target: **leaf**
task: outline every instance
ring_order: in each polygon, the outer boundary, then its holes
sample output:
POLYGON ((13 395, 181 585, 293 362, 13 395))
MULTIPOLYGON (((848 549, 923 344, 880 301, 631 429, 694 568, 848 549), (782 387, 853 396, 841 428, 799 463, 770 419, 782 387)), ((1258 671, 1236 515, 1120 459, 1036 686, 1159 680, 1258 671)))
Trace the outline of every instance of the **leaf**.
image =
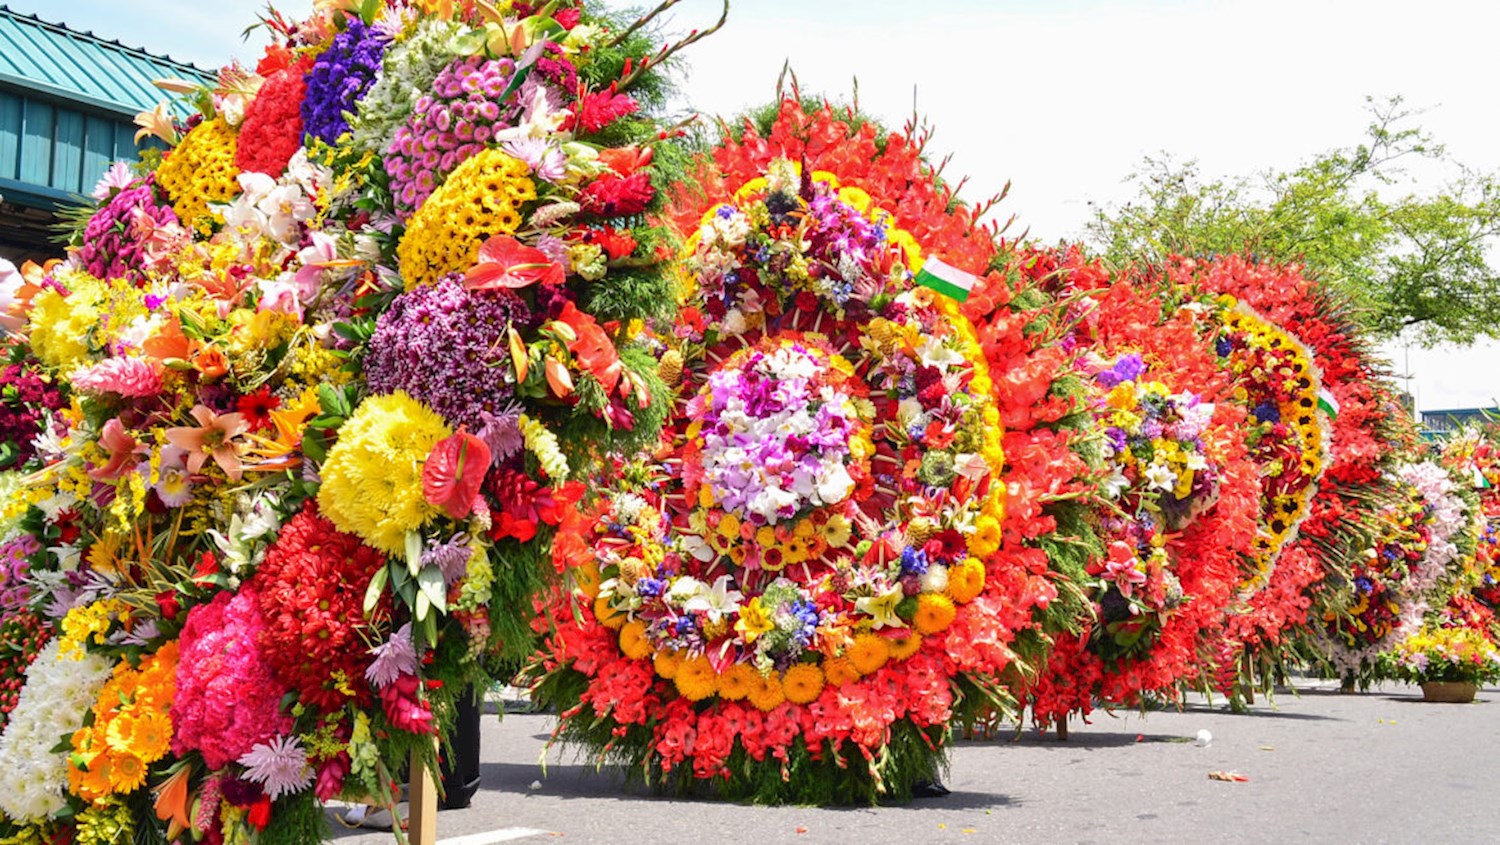
POLYGON ((423 568, 418 575, 418 583, 423 595, 427 597, 431 605, 440 612, 446 612, 446 587, 442 572, 437 566, 432 565, 423 568))
POLYGON ((390 577, 390 565, 379 567, 372 576, 365 595, 363 606, 363 611, 368 618, 378 604, 390 577))

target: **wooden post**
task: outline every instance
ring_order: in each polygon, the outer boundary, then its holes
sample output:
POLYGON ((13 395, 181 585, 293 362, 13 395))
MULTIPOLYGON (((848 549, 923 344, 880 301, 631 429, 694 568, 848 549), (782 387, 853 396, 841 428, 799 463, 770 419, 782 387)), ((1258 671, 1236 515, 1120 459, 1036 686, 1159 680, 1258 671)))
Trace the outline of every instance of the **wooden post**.
POLYGON ((1243 688, 1247 705, 1255 705, 1254 664, 1249 649, 1243 651, 1243 688))
POLYGON ((1058 741, 1068 741, 1069 737, 1068 722, 1068 717, 1065 713, 1056 723, 1056 731, 1058 741))
POLYGON ((409 809, 409 826, 408 833, 410 845, 435 845, 437 838, 437 825, 438 801, 436 785, 420 754, 413 752, 410 763, 410 781, 408 787, 409 809))

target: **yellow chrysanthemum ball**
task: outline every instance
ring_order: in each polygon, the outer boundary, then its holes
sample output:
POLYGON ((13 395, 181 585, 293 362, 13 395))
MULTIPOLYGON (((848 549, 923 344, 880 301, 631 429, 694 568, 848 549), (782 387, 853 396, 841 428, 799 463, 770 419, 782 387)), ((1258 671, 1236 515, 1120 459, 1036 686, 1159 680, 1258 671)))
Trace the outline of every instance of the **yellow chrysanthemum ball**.
POLYGON ((719 688, 719 676, 707 657, 699 656, 683 662, 673 679, 675 686, 681 695, 691 701, 699 701, 714 695, 719 688))
POLYGON ((860 674, 847 657, 837 657, 824 660, 822 667, 827 685, 842 686, 858 679, 860 674))
POLYGON ((604 627, 615 630, 619 629, 627 622, 628 618, 626 614, 614 608, 607 596, 601 595, 594 600, 593 609, 596 618, 604 627))
POLYGON ((796 704, 807 704, 817 699, 822 692, 825 682, 824 674, 818 666, 811 664, 799 664, 787 669, 781 681, 786 699, 796 704))
POLYGON ((646 624, 638 620, 627 623, 620 628, 619 645, 622 652, 630 659, 639 660, 651 657, 654 651, 654 646, 646 636, 646 624))
POLYGON ((322 485, 317 497, 322 513, 342 531, 359 536, 366 544, 392 555, 404 556, 406 532, 416 530, 441 513, 425 499, 422 480, 422 466, 436 444, 453 433, 438 414, 401 390, 388 395, 366 398, 338 431, 338 440, 329 452, 322 469, 322 485))
POLYGON ((665 650, 656 652, 653 658, 653 667, 657 675, 667 680, 671 680, 675 678, 679 670, 685 661, 686 657, 685 653, 679 650, 665 650))
POLYGON ((49 286, 34 297, 30 314, 29 335, 32 350, 43 364, 60 371, 70 371, 87 362, 89 351, 87 340, 89 333, 100 322, 100 309, 108 290, 102 281, 81 273, 65 273, 60 280, 70 292, 65 296, 49 286))
POLYGON ((435 283, 446 274, 468 270, 475 262, 481 245, 490 236, 514 233, 525 219, 521 205, 536 198, 535 184, 529 177, 529 169, 525 163, 498 150, 491 149, 478 153, 458 166, 408 221, 407 228, 398 248, 399 268, 407 289, 435 283))
POLYGON ((892 660, 900 661, 909 658, 920 650, 922 642, 922 635, 912 632, 903 637, 893 638, 889 640, 888 646, 890 650, 890 656, 892 660))
POLYGON ((782 704, 786 698, 780 679, 775 674, 767 676, 756 673, 753 684, 747 697, 751 704, 763 712, 770 712, 782 704))
POLYGON ((890 649, 884 637, 871 633, 865 633, 857 636, 845 654, 855 669, 862 675, 869 675, 883 667, 890 657, 890 649))
POLYGON ((913 620, 914 627, 922 634, 935 634, 946 630, 954 621, 956 610, 953 600, 947 596, 939 593, 924 593, 919 596, 913 620))
POLYGON ((736 663, 720 676, 718 694, 720 698, 736 701, 745 699, 755 687, 760 677, 759 673, 746 663, 736 663))
POLYGON ((1000 519, 987 514, 980 517, 976 523, 975 531, 968 539, 968 548, 970 553, 981 558, 987 557, 998 550, 1002 541, 1002 528, 1000 519))
POLYGON ((222 222, 222 216, 210 209, 209 203, 228 203, 239 191, 235 133, 221 117, 200 124, 188 133, 174 150, 169 152, 156 172, 156 181, 167 193, 179 218, 187 225, 209 235, 214 224, 222 222))
POLYGON ((970 557, 961 563, 949 567, 946 594, 955 603, 964 604, 973 600, 983 591, 986 579, 985 568, 978 559, 970 557))

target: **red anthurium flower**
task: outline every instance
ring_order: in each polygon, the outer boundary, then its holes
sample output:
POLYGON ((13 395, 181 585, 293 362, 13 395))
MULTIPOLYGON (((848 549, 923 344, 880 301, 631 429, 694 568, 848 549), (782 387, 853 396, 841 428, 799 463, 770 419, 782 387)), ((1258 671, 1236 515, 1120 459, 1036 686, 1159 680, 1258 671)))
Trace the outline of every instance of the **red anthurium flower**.
POLYGON ((569 349, 582 370, 591 374, 598 380, 607 394, 613 393, 619 382, 623 369, 616 349, 608 335, 592 316, 577 309, 573 302, 568 302, 558 319, 569 326, 577 337, 569 343, 569 349))
POLYGON ((475 290, 512 289, 524 288, 536 283, 561 284, 564 280, 563 268, 540 250, 526 246, 513 237, 498 234, 486 240, 480 249, 477 262, 465 275, 468 288, 475 290))
POLYGON ((483 440, 463 429, 435 444, 424 466, 423 473, 424 496, 429 504, 442 508, 447 515, 454 519, 465 519, 474 509, 474 504, 480 493, 480 488, 491 462, 490 450, 483 440))

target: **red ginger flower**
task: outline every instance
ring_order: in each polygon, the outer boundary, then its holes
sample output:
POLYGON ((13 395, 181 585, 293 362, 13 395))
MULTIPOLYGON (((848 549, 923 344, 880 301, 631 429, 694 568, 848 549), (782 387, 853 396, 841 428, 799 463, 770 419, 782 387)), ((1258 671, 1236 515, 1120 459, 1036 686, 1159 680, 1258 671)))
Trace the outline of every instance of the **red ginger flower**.
MULTIPOLYGON (((314 503, 288 521, 249 584, 258 593, 265 624, 258 641, 280 680, 297 691, 302 703, 330 714, 352 700, 369 701, 365 672, 370 662, 367 643, 375 638, 372 625, 365 619, 362 605, 366 586, 375 571, 386 564, 382 555, 353 536, 338 531, 331 522, 319 515, 314 503)), ((389 599, 384 597, 376 618, 389 613, 389 599)))

